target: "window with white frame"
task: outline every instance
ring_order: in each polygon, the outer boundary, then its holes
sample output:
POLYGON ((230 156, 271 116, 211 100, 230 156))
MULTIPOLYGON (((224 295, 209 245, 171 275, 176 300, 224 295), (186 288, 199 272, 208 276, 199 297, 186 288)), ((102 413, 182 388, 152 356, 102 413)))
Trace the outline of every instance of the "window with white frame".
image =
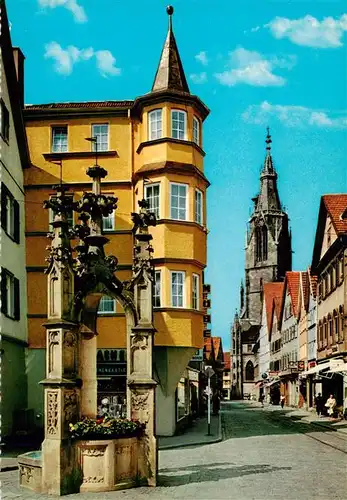
POLYGON ((108 151, 109 149, 109 128, 108 124, 103 123, 105 124, 92 124, 92 137, 96 138, 96 142, 92 142, 92 150, 96 152, 96 145, 97 147, 97 151, 108 151))
POLYGON ((201 225, 203 224, 203 195, 201 191, 197 189, 195 191, 195 222, 196 222, 201 225))
POLYGON ((193 142, 194 142, 198 145, 200 145, 200 124, 199 120, 195 117, 193 117, 193 142))
POLYGON ((185 273, 181 271, 171 271, 171 303, 172 307, 184 307, 185 303, 184 291, 185 281, 185 273))
POLYGON ((20 320, 20 284, 18 279, 10 272, 6 268, 1 268, 1 312, 8 317, 15 320, 20 320))
POLYGON ((186 140, 187 132, 187 115, 185 111, 177 110, 172 110, 171 115, 171 126, 172 138, 183 140, 186 140))
POLYGON ((67 152, 68 150, 68 133, 67 126, 52 126, 52 144, 51 148, 52 152, 67 152))
POLYGON ((171 183, 171 195, 170 199, 171 211, 170 209, 171 218, 177 220, 187 220, 187 208, 188 204, 187 201, 187 197, 188 185, 184 184, 171 183))
POLYGON ((161 184, 158 183, 154 184, 149 184, 145 185, 145 197, 146 199, 149 203, 149 210, 154 213, 157 219, 161 218, 160 217, 160 185, 161 184))
POLYGON ((154 277, 154 281, 153 300, 153 307, 161 307, 161 271, 159 270, 155 270, 154 277))
POLYGON ((199 275, 195 274, 193 274, 192 277, 192 308, 198 310, 199 308, 199 296, 200 298, 199 289, 199 275))
POLYGON ((112 314, 116 312, 116 301, 114 298, 107 296, 103 296, 100 301, 98 310, 98 314, 112 314))
POLYGON ((162 111, 161 109, 157 109, 152 111, 148 114, 148 128, 149 132, 148 136, 148 140, 152 140, 159 139, 162 137, 162 111))
POLYGON ((115 224, 114 211, 112 211, 112 213, 107 216, 102 218, 103 226, 103 231, 113 231, 115 228, 115 224))

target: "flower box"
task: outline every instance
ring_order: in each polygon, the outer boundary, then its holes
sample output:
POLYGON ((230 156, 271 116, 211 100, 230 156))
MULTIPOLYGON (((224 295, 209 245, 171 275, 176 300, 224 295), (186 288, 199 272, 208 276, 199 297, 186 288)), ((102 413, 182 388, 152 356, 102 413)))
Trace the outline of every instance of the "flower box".
POLYGON ((129 438, 86 440, 76 440, 74 444, 77 448, 77 453, 79 465, 82 475, 82 483, 80 487, 80 492, 98 492, 109 491, 128 488, 139 485, 138 462, 138 453, 141 448, 138 436, 129 438))

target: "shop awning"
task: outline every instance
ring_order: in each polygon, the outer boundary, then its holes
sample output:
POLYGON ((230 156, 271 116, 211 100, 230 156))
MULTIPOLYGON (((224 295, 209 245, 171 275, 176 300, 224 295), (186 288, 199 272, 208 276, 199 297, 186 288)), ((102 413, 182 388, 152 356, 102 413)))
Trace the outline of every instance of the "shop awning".
POLYGON ((329 373, 339 373, 343 374, 343 373, 347 374, 347 364, 345 361, 344 363, 334 364, 331 366, 328 372, 329 373))
POLYGON ((312 375, 324 370, 328 369, 330 366, 330 362, 326 362, 315 366, 315 367, 309 369, 309 370, 302 372, 302 375, 312 375))

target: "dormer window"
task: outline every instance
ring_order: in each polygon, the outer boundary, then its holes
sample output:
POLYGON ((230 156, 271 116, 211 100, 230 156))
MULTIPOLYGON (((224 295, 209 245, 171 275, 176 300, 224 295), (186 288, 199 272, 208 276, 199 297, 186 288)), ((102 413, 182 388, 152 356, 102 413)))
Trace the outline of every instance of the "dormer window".
POLYGON ((172 110, 171 117, 171 126, 172 138, 182 140, 186 140, 187 138, 187 115, 185 111, 177 110, 172 110))
POLYGON ((194 142, 198 145, 200 145, 200 124, 199 120, 195 117, 193 117, 193 142, 194 142))
POLYGON ((160 139, 162 136, 162 111, 161 109, 157 109, 152 111, 151 111, 148 116, 148 124, 149 136, 149 140, 153 140, 160 139))

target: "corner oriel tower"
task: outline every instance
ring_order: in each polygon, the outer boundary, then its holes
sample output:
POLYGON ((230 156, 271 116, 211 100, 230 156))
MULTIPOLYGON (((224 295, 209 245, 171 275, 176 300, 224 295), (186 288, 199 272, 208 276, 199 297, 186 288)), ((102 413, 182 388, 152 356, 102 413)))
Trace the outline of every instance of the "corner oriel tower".
POLYGON ((263 282, 283 281, 286 271, 291 271, 292 261, 291 236, 289 229, 289 221, 287 213, 283 210, 280 200, 277 187, 277 174, 275 170, 271 153, 271 137, 268 127, 266 141, 266 155, 260 178, 260 193, 253 199, 254 205, 253 212, 250 218, 246 241, 245 278, 246 283, 245 302, 242 316, 257 324, 261 322, 262 294, 263 282))

